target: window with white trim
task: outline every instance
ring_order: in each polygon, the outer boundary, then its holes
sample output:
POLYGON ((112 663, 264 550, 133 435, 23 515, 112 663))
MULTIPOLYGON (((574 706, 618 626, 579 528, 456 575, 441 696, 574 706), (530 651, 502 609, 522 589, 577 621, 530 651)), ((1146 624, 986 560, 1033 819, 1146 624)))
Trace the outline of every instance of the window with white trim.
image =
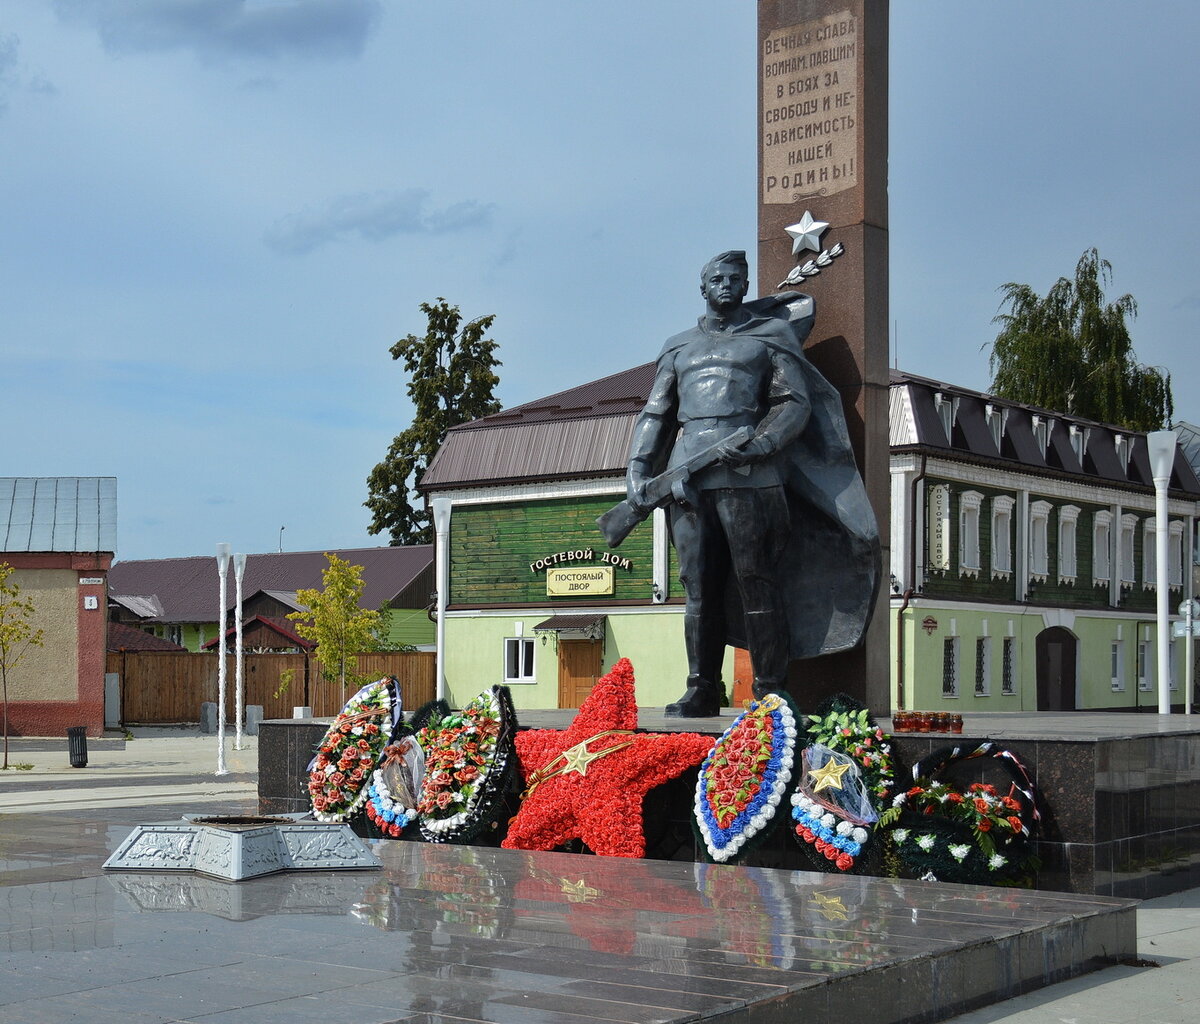
POLYGON ((989 402, 985 407, 985 417, 987 426, 998 451, 1002 450, 1002 442, 1004 430, 1006 426, 1009 410, 1000 408, 989 402))
POLYGON ((938 391, 934 396, 934 404, 945 432, 947 443, 952 443, 952 436, 953 424, 956 416, 959 402, 959 398, 950 398, 938 391))
POLYGON ((1129 439, 1120 433, 1114 436, 1114 450, 1122 471, 1126 471, 1128 466, 1130 450, 1129 439))
POLYGON ((1142 561, 1143 579, 1143 589, 1157 588, 1157 525, 1154 517, 1149 517, 1143 521, 1143 557, 1142 561))
POLYGON ((1139 691, 1149 691, 1153 689, 1154 680, 1153 655, 1152 644, 1148 641, 1143 640, 1138 643, 1137 650, 1137 667, 1138 687, 1139 691))
POLYGON ((1058 514, 1058 573, 1060 582, 1073 583, 1077 576, 1077 524, 1081 509, 1073 505, 1059 507, 1058 514))
POLYGON ((1081 428, 1076 425, 1069 426, 1069 433, 1071 446, 1081 466, 1082 466, 1087 443, 1090 433, 1090 428, 1081 428))
POLYGON ((1046 501, 1036 501, 1030 507, 1030 574, 1044 582, 1048 574, 1049 555, 1048 542, 1048 528, 1049 516, 1052 506, 1046 501))
POLYGON ((535 643, 533 638, 523 637, 512 637, 504 639, 504 649, 505 683, 529 683, 535 681, 534 662, 535 643))
POLYGON ((959 637, 945 637, 943 643, 943 668, 942 697, 958 697, 959 647, 959 637))
POLYGON ((1093 517, 1093 581, 1097 583, 1108 582, 1111 577, 1111 531, 1112 513, 1106 510, 1096 511, 1093 517))
POLYGON ((1116 692, 1121 692, 1125 690, 1124 641, 1120 640, 1114 640, 1111 645, 1110 661, 1111 665, 1111 691, 1116 692))
POLYGON ((1137 517, 1130 513, 1121 516, 1120 531, 1120 555, 1121 583, 1131 585, 1135 582, 1135 540, 1137 517))
POLYGON ((1043 417, 1035 414, 1031 418, 1032 430, 1040 453, 1044 458, 1047 452, 1049 431, 1049 421, 1043 417))
POLYGON ((1176 520, 1169 523, 1168 555, 1169 569, 1169 586, 1173 588, 1182 587, 1183 581, 1184 522, 1176 520))
POLYGON ((1015 636, 1004 636, 1002 644, 1002 694, 1011 695, 1016 693, 1017 675, 1016 640, 1015 636))
POLYGON ((990 696, 990 657, 991 647, 990 636, 978 636, 976 640, 975 689, 975 696, 990 696))
POLYGON ((1012 572, 1012 549, 1011 545, 1012 523, 1012 511, 1016 500, 1009 496, 997 496, 992 499, 991 562, 993 575, 1008 574, 1012 572))
POLYGON ((974 491, 966 491, 960 497, 959 524, 960 528, 959 539, 959 570, 963 575, 977 576, 981 566, 980 547, 979 515, 984 495, 974 491))

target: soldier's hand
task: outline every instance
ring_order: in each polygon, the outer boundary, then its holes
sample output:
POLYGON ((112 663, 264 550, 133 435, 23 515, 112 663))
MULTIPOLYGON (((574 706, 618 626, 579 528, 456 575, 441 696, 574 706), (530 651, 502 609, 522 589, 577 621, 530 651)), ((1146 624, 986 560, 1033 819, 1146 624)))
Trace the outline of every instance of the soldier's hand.
POLYGON ((718 460, 723 464, 734 467, 749 464, 759 461, 773 453, 775 447, 767 438, 756 436, 740 447, 730 441, 725 442, 718 448, 717 453, 718 460))

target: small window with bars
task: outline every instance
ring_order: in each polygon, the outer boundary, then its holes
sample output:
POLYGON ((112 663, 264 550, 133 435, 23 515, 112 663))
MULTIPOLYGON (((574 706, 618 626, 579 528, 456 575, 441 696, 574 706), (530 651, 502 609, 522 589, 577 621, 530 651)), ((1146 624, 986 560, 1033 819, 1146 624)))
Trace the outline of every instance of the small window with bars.
POLYGON ((1016 693, 1017 674, 1016 653, 1016 638, 1011 636, 1003 637, 1002 650, 1002 694, 1012 695, 1016 693))
POLYGON ((976 637, 975 680, 975 696, 990 696, 990 638, 985 636, 976 637))
POLYGON ((944 638, 943 647, 943 672, 942 693, 943 697, 957 697, 959 688, 958 681, 958 647, 959 641, 957 637, 944 638))

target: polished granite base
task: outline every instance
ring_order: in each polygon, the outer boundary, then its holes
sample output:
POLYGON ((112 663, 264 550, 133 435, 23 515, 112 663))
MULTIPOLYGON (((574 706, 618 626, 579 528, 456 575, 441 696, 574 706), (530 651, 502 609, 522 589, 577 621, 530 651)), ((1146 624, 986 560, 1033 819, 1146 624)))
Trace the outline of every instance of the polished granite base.
POLYGON ((395 842, 372 843, 383 872, 274 875, 232 884, 188 875, 104 874, 101 862, 128 832, 129 824, 6 814, 0 846, 0 1019, 7 1024, 258 1024, 492 1022, 499 1024, 581 1024, 585 1021, 681 1022, 712 1018, 727 1024, 863 1019, 878 1024, 935 1021, 1131 957, 1136 954, 1134 904, 1115 899, 737 867, 395 842))
MULTIPOLYGON (((988 738, 1005 745, 1022 759, 1038 787, 1044 819, 1036 848, 1041 864, 1036 881, 1038 889, 1144 899, 1200 886, 1200 716, 1088 712, 1055 713, 974 713, 965 715, 965 734, 897 734, 893 743, 900 767, 909 766, 942 746, 958 742, 966 748, 988 738)), ((304 771, 327 725, 327 720, 262 722, 259 741, 259 813, 307 811, 304 771)), ((690 834, 690 802, 695 773, 650 794, 658 803, 653 814, 647 808, 647 826, 659 829, 649 847, 658 858, 701 859, 690 834)), ((639 728, 648 731, 695 731, 719 735, 734 719, 730 708, 714 719, 667 719, 658 708, 639 708, 639 728)), ((771 867, 796 868, 808 866, 797 846, 780 829, 752 862, 771 867)), ((574 713, 568 710, 518 710, 521 728, 567 728, 574 713)))

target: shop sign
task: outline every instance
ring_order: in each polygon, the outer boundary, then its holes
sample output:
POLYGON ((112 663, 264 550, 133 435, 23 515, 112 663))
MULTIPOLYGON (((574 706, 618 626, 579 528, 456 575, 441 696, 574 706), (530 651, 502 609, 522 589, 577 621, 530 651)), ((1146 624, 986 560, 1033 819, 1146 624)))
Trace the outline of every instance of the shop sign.
POLYGON ((551 568, 546 571, 546 581, 547 595, 551 597, 572 596, 609 595, 614 594, 614 583, 613 568, 609 566, 582 566, 566 568, 551 568))
MULTIPOLYGON (((539 572, 546 571, 559 564, 574 562, 594 561, 597 557, 592 547, 562 551, 542 558, 529 564, 529 571, 535 574, 539 572)), ((620 568, 629 571, 633 568, 630 559, 606 550, 600 552, 599 559, 603 564, 620 568)))
POLYGON ((938 629, 938 621, 933 616, 926 616, 923 620, 921 625, 926 634, 931 636, 938 629))

